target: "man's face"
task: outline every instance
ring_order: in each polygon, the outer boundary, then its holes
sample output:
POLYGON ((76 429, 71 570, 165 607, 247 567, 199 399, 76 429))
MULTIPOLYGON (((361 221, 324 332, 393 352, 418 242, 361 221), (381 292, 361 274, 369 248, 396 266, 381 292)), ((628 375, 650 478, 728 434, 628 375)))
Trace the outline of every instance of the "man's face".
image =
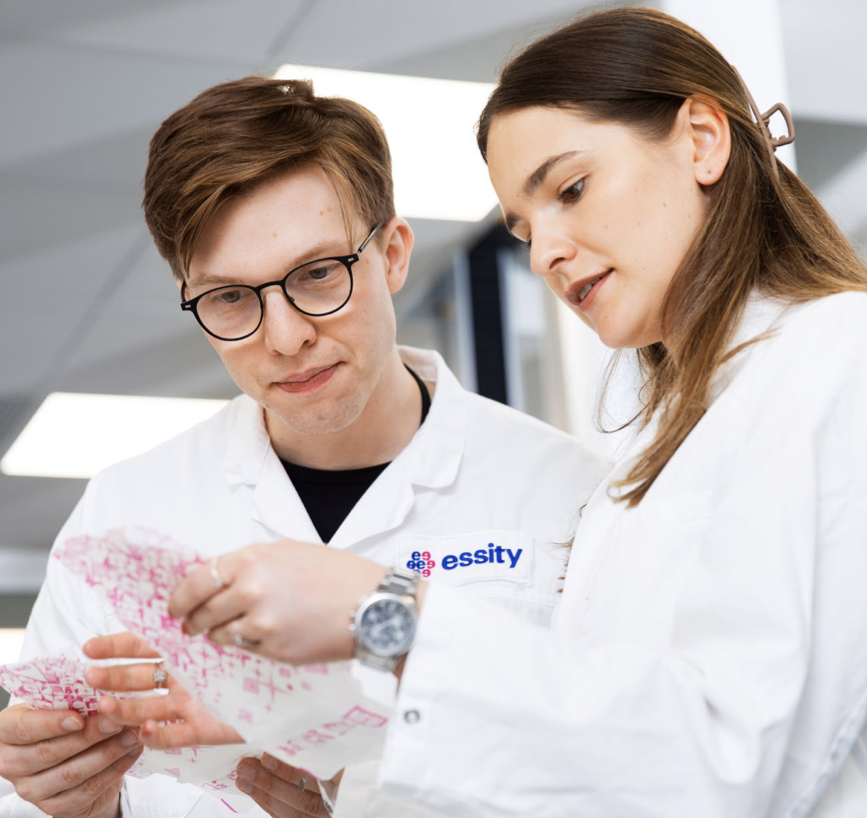
MULTIPOLYGON (((403 284, 403 273, 390 263, 386 248, 394 220, 384 227, 384 245, 373 239, 352 268, 354 287, 350 300, 342 310, 328 316, 310 317, 293 308, 278 285, 263 290, 264 318, 261 327, 249 338, 229 342, 207 336, 238 387, 264 407, 272 437, 282 423, 288 433, 305 437, 341 432, 357 419, 375 391, 387 361, 395 349, 395 319, 391 296, 403 284)), ((227 202, 200 237, 190 265, 186 297, 192 298, 212 288, 230 284, 254 285, 281 279, 292 269, 310 260, 355 252, 374 226, 354 220, 352 240, 348 242, 336 193, 323 171, 313 167, 285 174, 227 202)))

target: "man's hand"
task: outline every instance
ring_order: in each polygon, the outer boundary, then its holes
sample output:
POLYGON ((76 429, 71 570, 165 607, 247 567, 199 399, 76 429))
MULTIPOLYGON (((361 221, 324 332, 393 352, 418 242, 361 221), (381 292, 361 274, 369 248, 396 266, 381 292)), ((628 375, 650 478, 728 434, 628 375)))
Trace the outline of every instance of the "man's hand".
POLYGON ((83 718, 74 711, 34 710, 24 704, 5 708, 0 715, 0 774, 12 783, 19 796, 55 818, 115 818, 120 815, 119 797, 124 775, 143 750, 135 730, 122 731, 121 726, 99 715, 83 718))
MULTIPOLYGON (((217 720, 169 674, 166 683, 167 694, 137 699, 121 699, 105 694, 98 704, 100 713, 121 725, 141 726, 141 740, 149 747, 167 749, 186 746, 243 743, 244 739, 231 727, 217 720), (174 722, 160 727, 159 722, 174 722)), ((102 691, 121 692, 155 690, 154 676, 157 665, 153 662, 106 667, 94 666, 86 671, 86 680, 91 686, 102 691)), ((158 654, 141 638, 129 632, 125 632, 91 639, 83 647, 85 654, 94 659, 132 658, 145 659, 160 658, 158 654)))
MULTIPOLYGON (((327 818, 330 814, 319 791, 319 780, 266 754, 260 760, 245 758, 238 766, 237 786, 274 818, 327 818)), ((343 773, 339 773, 335 778, 323 783, 332 801, 336 798, 337 786, 343 773)))

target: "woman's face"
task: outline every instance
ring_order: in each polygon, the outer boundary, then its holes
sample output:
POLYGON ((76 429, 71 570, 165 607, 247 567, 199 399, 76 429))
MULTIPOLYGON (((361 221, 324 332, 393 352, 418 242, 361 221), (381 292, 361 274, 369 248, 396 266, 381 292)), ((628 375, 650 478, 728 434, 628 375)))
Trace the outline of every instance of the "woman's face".
POLYGON ((685 103, 670 136, 662 142, 650 141, 625 125, 591 121, 572 111, 538 106, 498 115, 492 123, 488 143, 489 172, 512 234, 530 243, 531 269, 611 348, 639 347, 662 341, 661 311, 665 293, 704 216, 707 204, 703 186, 697 179, 705 172, 702 134, 695 131, 685 103))

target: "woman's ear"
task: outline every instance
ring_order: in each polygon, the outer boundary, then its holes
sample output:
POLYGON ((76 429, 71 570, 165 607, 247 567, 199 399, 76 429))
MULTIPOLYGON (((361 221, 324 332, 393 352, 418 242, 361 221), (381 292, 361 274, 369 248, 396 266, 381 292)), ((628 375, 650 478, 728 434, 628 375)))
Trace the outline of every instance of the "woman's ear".
POLYGON ((684 134, 690 141, 692 152, 692 161, 696 182, 705 186, 713 184, 720 179, 728 163, 731 149, 731 134, 729 121, 727 115, 717 107, 699 97, 691 97, 685 101, 678 115, 684 128, 684 134))
POLYGON ((401 217, 395 215, 382 229, 382 246, 386 261, 386 276, 389 292, 393 294, 399 291, 405 283, 408 272, 411 254, 414 243, 414 234, 408 223, 401 217))

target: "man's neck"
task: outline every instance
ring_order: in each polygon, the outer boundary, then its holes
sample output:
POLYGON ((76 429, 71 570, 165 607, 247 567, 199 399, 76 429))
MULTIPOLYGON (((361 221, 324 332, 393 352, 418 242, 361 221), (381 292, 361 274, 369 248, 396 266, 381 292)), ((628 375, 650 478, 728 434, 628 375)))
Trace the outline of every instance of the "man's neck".
POLYGON ((377 385, 358 418, 345 429, 326 435, 306 436, 295 433, 286 424, 274 419, 266 411, 266 421, 273 448, 280 458, 301 466, 333 471, 361 468, 390 462, 407 446, 419 427, 422 402, 419 387, 412 375, 406 368, 395 350, 386 365, 377 385))

